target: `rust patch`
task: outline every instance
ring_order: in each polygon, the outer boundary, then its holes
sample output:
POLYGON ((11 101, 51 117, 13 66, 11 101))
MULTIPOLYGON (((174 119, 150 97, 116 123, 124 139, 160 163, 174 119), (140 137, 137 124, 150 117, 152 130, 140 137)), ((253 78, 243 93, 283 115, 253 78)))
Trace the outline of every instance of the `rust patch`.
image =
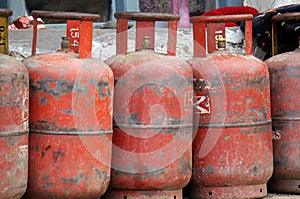
POLYGON ((42 80, 38 80, 30 79, 30 91, 34 93, 37 93, 42 91, 55 97, 56 97, 70 93, 73 91, 73 82, 64 80, 55 80, 47 78, 46 78, 42 80), (54 86, 55 84, 55 88, 54 86))
POLYGON ((78 175, 71 178, 61 178, 62 181, 66 182, 70 182, 74 184, 74 185, 78 185, 83 178, 83 171, 79 171, 78 175))
POLYGON ((96 168, 95 173, 96 178, 104 182, 108 179, 109 179, 109 177, 106 172, 102 170, 97 169, 96 168))

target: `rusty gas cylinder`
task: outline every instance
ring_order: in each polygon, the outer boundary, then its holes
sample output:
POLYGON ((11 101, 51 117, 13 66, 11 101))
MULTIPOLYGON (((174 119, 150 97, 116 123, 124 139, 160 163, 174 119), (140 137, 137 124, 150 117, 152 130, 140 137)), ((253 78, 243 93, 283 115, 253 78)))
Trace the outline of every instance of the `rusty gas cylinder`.
POLYGON ((110 187, 103 198, 124 199, 122 198, 139 199, 182 198, 182 189, 189 181, 191 176, 192 140, 192 98, 193 94, 192 75, 192 68, 183 60, 175 57, 178 15, 149 13, 116 13, 117 23, 117 55, 107 60, 115 75, 114 127, 113 144, 112 175, 110 187), (168 56, 154 51, 155 21, 169 21, 168 38, 168 56), (127 53, 127 30, 128 20, 136 20, 136 51, 127 53))
POLYGON ((32 56, 23 62, 28 67, 30 79, 30 132, 29 155, 29 177, 26 198, 99 198, 107 189, 110 179, 112 140, 112 107, 114 87, 113 82, 113 74, 111 70, 105 63, 91 58, 92 42, 92 20, 99 20, 99 15, 79 13, 40 11, 31 11, 34 18, 34 32, 32 56), (56 52, 36 55, 37 17, 80 20, 79 55, 68 49, 68 39, 63 38, 63 49, 56 52))
POLYGON ((0 144, 1 148, 0 153, 0 198, 4 199, 21 198, 25 192, 27 187, 28 167, 28 120, 29 112, 28 108, 29 98, 29 81, 28 72, 25 66, 19 61, 8 55, 9 51, 8 38, 8 17, 12 15, 12 10, 0 9, 0 80, 1 84, 0 91, 0 144))
POLYGON ((259 198, 267 195, 266 184, 272 174, 273 169, 272 142, 269 75, 267 65, 251 55, 252 46, 252 15, 234 15, 230 16, 197 17, 192 18, 194 37, 194 58, 189 61, 194 71, 194 89, 195 93, 194 106, 194 128, 198 131, 193 143, 193 172, 189 190, 190 198, 218 198, 222 199, 229 198, 259 198), (229 53, 225 48, 224 36, 226 31, 224 25, 226 21, 243 21, 246 20, 246 56, 229 53), (208 56, 205 50, 208 45, 208 56), (206 27, 208 37, 206 42, 206 27))
MULTIPOLYGON (((271 109, 273 133, 274 171, 273 175, 268 186, 271 191, 275 192, 300 194, 300 110, 300 105, 299 101, 300 97, 300 62, 299 64, 300 56, 300 47, 295 50, 296 51, 279 54, 272 57, 265 61, 265 62, 269 68, 270 75, 271 95, 271 109)), ((288 13, 272 17, 273 24, 273 36, 276 37, 278 33, 274 29, 274 28, 283 21, 292 20, 300 20, 300 13, 288 13)), ((273 50, 274 48, 275 42, 273 42, 273 50)))

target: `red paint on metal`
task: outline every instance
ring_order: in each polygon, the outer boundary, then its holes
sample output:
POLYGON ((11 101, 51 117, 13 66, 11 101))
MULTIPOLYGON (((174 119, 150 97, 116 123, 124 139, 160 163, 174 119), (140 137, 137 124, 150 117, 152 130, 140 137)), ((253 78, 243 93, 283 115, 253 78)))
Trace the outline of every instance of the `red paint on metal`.
POLYGON ((176 54, 176 47, 177 35, 177 31, 178 21, 169 21, 169 25, 168 40, 168 56, 175 56, 176 54))
MULTIPOLYGON (((0 142, 1 146, 0 157, 1 157, 0 164, 0 170, 1 174, 0 179, 1 184, 0 186, 1 190, 0 194, 0 198, 21 198, 24 194, 26 190, 27 186, 28 172, 28 130, 24 135, 6 135, 3 137, 2 131, 0 134, 0 142)), ((3 113, 1 117, 5 116, 3 113)))
MULTIPOLYGON (((293 193, 300 194, 300 189, 299 187, 300 183, 299 166, 300 146, 299 142, 300 138, 299 130, 300 128, 300 107, 299 103, 300 93, 299 87, 294 85, 299 85, 300 81, 300 66, 298 61, 300 57, 300 51, 298 47, 294 52, 288 52, 274 56, 264 62, 269 66, 271 85, 271 99, 272 125, 274 133, 273 137, 274 157, 274 172, 269 184, 269 188, 271 191, 283 193, 293 193)), ((276 28, 277 24, 283 21, 294 20, 300 20, 300 13, 286 13, 284 14, 272 17, 272 23, 273 27, 272 32, 273 40, 272 44, 273 48, 273 54, 277 54, 277 42, 275 38, 279 35, 276 28)))
POLYGON ((80 27, 80 21, 78 20, 68 20, 67 23, 67 28, 66 35, 69 39, 70 37, 70 49, 74 51, 75 53, 79 53, 79 45, 80 31, 79 33, 80 27))
POLYGON ((127 52, 127 45, 128 47, 127 39, 128 35, 127 32, 128 24, 128 20, 126 19, 119 19, 117 20, 116 41, 116 46, 117 46, 116 50, 116 54, 126 54, 127 52))
MULTIPOLYGON (((185 61, 175 57, 156 53, 152 50, 140 50, 133 53, 127 53, 127 49, 123 49, 126 54, 110 58, 108 62, 114 73, 115 80, 114 121, 112 176, 110 187, 103 198, 131 198, 135 199, 148 198, 182 198, 182 188, 189 182, 191 175, 191 167, 192 117, 192 103, 190 97, 192 97, 192 70, 185 61)), ((160 20, 178 20, 176 15, 168 15, 137 13, 117 13, 118 27, 124 29, 117 31, 117 49, 123 48, 123 45, 127 43, 127 36, 123 36, 125 29, 125 23, 129 19, 145 21, 137 24, 149 27, 152 31, 153 21, 160 20), (158 16, 167 17, 162 19, 158 16)), ((175 55, 177 22, 170 21, 169 42, 170 46, 168 54, 175 55)))
MULTIPOLYGON (((34 18, 33 36, 32 47, 32 55, 33 57, 36 53, 37 30, 37 24, 38 26, 37 18, 40 17, 55 19, 77 20, 81 21, 80 22, 80 30, 79 35, 82 35, 79 39, 79 56, 81 58, 90 58, 91 56, 92 44, 92 22, 100 19, 100 16, 96 14, 92 14, 73 12, 64 12, 42 11, 38 11, 34 10, 30 13, 34 18), (80 41, 81 39, 82 41, 81 43, 80 41)), ((68 28, 66 32, 67 35, 69 33, 68 28)))
POLYGON ((30 139, 30 163, 28 187, 26 197, 47 198, 63 198, 68 197, 93 198, 100 197, 105 191, 108 185, 110 178, 110 174, 112 127, 112 106, 113 84, 113 75, 108 66, 98 61, 90 59, 78 59, 78 55, 74 53, 57 52, 57 53, 38 55, 25 60, 24 64, 28 67, 30 74, 30 107, 30 126, 31 130, 30 139), (52 83, 55 82, 56 86, 52 83))
POLYGON ((23 64, 9 56, 0 54, 0 78, 1 82, 0 99, 0 142, 1 146, 0 157, 0 190, 1 188, 0 198, 21 198, 25 192, 27 187, 28 167, 28 114, 29 116, 28 108, 29 94, 28 79, 29 79, 27 70, 23 64))
POLYGON ((116 52, 118 54, 127 54, 127 34, 128 20, 136 20, 136 51, 141 49, 144 36, 150 36, 150 49, 154 50, 154 45, 155 41, 154 37, 155 27, 155 21, 169 21, 168 48, 168 55, 173 56, 177 55, 176 54, 177 30, 179 15, 172 14, 154 13, 149 13, 127 12, 121 13, 115 13, 115 17, 117 18, 117 26, 116 47, 117 45, 116 52))
MULTIPOLYGON (((29 198, 99 198, 107 189, 110 179, 112 140, 112 106, 114 89, 113 74, 110 68, 102 62, 90 58, 80 59, 77 53, 66 51, 59 51, 54 53, 50 53, 33 56, 23 61, 29 70, 30 78, 30 154, 28 188, 24 197, 29 198)), ((80 29, 86 29, 80 32, 80 57, 90 57, 92 25, 88 15, 82 14, 62 13, 56 14, 51 12, 51 17, 56 18, 63 16, 69 19, 82 19, 80 29)), ((47 17, 49 12, 34 13, 34 17, 42 16, 47 17)))
POLYGON ((192 187, 191 198, 204 198, 211 199, 218 198, 222 199, 229 198, 227 199, 236 198, 261 198, 261 195, 267 195, 267 191, 266 186, 265 184, 258 184, 260 185, 246 186, 241 186, 231 187, 231 192, 228 193, 227 197, 224 197, 224 192, 227 192, 228 189, 223 187, 217 187, 213 189, 208 188, 204 187, 197 187, 195 184, 195 187, 192 187), (250 196, 245 196, 245 193, 252 193, 252 195, 250 196))
POLYGON ((80 33, 80 40, 79 57, 82 58, 91 58, 92 54, 92 30, 93 28, 92 21, 84 20, 82 22, 81 20, 80 33))
POLYGON ((37 18, 34 18, 33 27, 33 32, 32 47, 32 51, 31 56, 35 56, 36 55, 36 51, 37 37, 37 29, 38 23, 37 18))
MULTIPOLYGON (((191 21, 196 27, 196 29, 199 29, 199 24, 205 23, 208 29, 207 31, 208 53, 212 53, 216 48, 215 47, 215 38, 222 36, 225 37, 225 27, 224 22, 233 21, 231 22, 236 22, 245 21, 245 25, 246 51, 246 55, 252 55, 252 15, 246 14, 242 14, 244 15, 235 15, 213 16, 205 16, 193 17, 192 16, 191 21)), ((202 33, 204 32, 202 31, 206 29, 204 27, 200 28, 200 32, 196 33, 197 36, 194 37, 194 41, 199 45, 203 48, 204 47, 204 43, 206 43, 206 35, 202 33)), ((194 57, 199 57, 196 55, 203 55, 200 57, 204 56, 204 52, 203 49, 200 50, 196 49, 194 57), (198 53, 202 51, 203 51, 203 53, 198 53)), ((194 47, 195 49, 195 44, 194 47)))
POLYGON ((207 45, 208 53, 211 53, 217 50, 217 42, 218 38, 225 38, 225 22, 221 22, 217 23, 207 23, 207 45))
MULTIPOLYGON (((114 118, 122 118, 115 124, 114 131, 114 139, 112 177, 110 186, 114 190, 112 194, 110 190, 105 194, 104 198, 111 198, 111 193, 114 197, 117 189, 117 195, 123 194, 129 198, 143 198, 146 190, 153 198, 162 198, 164 190, 176 190, 180 193, 182 188, 189 182, 191 171, 191 147, 189 143, 192 141, 191 114, 191 104, 186 105, 186 93, 191 92, 191 82, 187 83, 175 78, 177 73, 189 78, 192 74, 185 62, 174 57, 173 59, 150 51, 142 51, 131 53, 114 60, 110 65, 115 75, 115 79, 119 86, 115 93, 114 110, 114 118), (127 72, 133 71, 141 66, 144 69, 140 71, 136 71, 130 79, 133 82, 124 82, 121 76, 128 75, 127 72), (132 160, 118 150, 118 148, 141 157, 138 162, 132 160), (132 86, 137 82, 143 81, 145 77, 150 81, 140 87, 132 93, 130 91, 132 86), (174 91, 167 88, 177 84, 183 86, 183 88, 178 88, 177 95, 174 95, 174 91), (152 109, 158 104, 164 108, 164 112, 152 109), (185 122, 179 131, 176 126, 180 120, 185 122), (180 154, 176 152, 186 145, 186 149, 180 154), (131 96, 127 105, 124 101, 129 94, 131 96), (158 72, 165 77, 165 84, 162 84, 162 76, 157 74, 158 72), (123 172, 116 168, 121 168, 125 170, 129 170, 132 172, 123 172), (154 169, 154 171, 144 172, 145 168, 154 169), (170 66, 171 70, 166 70, 166 66, 170 66), (161 166, 161 162, 166 162, 165 166, 161 166), (174 158, 177 153, 178 157, 174 158)), ((180 194, 175 197, 181 198, 180 194)))
POLYGON ((253 36, 252 31, 252 20, 249 20, 245 22, 245 30, 246 46, 246 55, 252 55, 252 34, 253 36))
POLYGON ((107 147, 107 142, 111 141, 112 135, 93 135, 81 137, 76 135, 48 135, 36 132, 30 136, 29 180, 28 189, 25 198, 99 198, 106 190, 108 186, 110 178, 110 166, 107 166, 98 160, 103 159, 109 160, 111 157, 111 150, 107 147), (89 146, 85 145, 89 142, 89 146))
POLYGON ((194 57, 202 57, 202 58, 206 57, 206 40, 202 39, 206 37, 206 32, 205 27, 206 29, 206 24, 204 23, 195 23, 193 24, 193 28, 194 46, 194 57))
POLYGON ((300 194, 300 169, 299 165, 300 149, 300 105, 299 101, 300 95, 300 89, 298 85, 300 84, 300 66, 299 62, 300 56, 300 51, 298 47, 295 51, 283 53, 272 57, 265 61, 269 68, 270 73, 271 91, 272 122, 274 134, 273 140, 274 154, 274 172, 269 184, 269 189, 275 192, 284 193, 291 193, 300 194))
POLYGON ((140 192, 123 190, 121 191, 111 189, 113 190, 110 190, 107 196, 107 198, 113 199, 114 198, 118 198, 122 199, 126 198, 135 199, 182 199, 182 191, 180 190, 173 190, 163 191, 159 190, 155 191, 146 191, 140 192))
MULTIPOLYGON (((0 54, 0 80, 1 84, 0 95, 0 144, 1 148, 0 153, 0 198, 21 198, 25 192, 27 187, 28 169, 28 120, 29 112, 28 108, 29 96, 29 82, 28 72, 23 64, 15 59, 5 54, 0 54)), ((1 35, 0 43, 1 43, 8 38, 8 31, 7 17, 12 15, 12 10, 0 9, 0 37, 1 35)), ((9 50, 6 41, 4 42, 5 48, 5 53, 9 50)))
POLYGON ((192 23, 199 23, 203 22, 208 23, 214 22, 212 23, 225 22, 229 22, 227 21, 234 22, 238 22, 252 20, 253 16, 250 14, 241 14, 237 15, 231 15, 213 16, 204 16, 192 17, 191 20, 192 23))
MULTIPOLYGON (((196 100, 194 112, 194 116, 199 116, 199 118, 194 120, 194 126, 198 131, 193 143, 193 173, 191 182, 189 186, 190 194, 190 198, 250 198, 263 197, 267 195, 266 184, 272 174, 273 169, 272 142, 270 99, 270 89, 268 68, 263 62, 252 56, 244 56, 231 54, 225 50, 220 50, 210 54, 206 57, 206 49, 205 44, 206 40, 204 23, 214 23, 208 27, 208 35, 215 35, 215 31, 221 29, 223 30, 222 25, 216 29, 218 21, 224 25, 224 21, 233 19, 252 20, 248 15, 236 17, 232 16, 206 17, 201 17, 192 19, 195 28, 194 33, 194 46, 201 49, 195 52, 195 58, 189 61, 194 70, 194 88, 196 100), (200 41, 200 44, 195 42, 200 41)), ((216 37, 212 40, 208 41, 215 47, 216 37)), ((252 26, 245 26, 248 28, 252 26)))
POLYGON ((155 36, 154 38, 155 28, 155 22, 153 21, 137 21, 136 24, 136 51, 142 49, 142 44, 144 36, 149 36, 150 40, 150 49, 153 50, 154 50, 155 36))

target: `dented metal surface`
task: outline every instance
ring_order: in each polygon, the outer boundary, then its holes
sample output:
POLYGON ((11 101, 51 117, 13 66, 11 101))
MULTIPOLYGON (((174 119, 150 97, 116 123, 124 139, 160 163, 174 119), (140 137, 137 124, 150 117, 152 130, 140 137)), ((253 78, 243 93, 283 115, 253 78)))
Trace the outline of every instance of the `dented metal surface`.
MULTIPOLYGON (((171 198, 182 199, 182 188, 189 182, 191 175, 191 164, 192 152, 191 148, 192 136, 192 70, 185 61, 172 56, 168 56, 153 52, 154 26, 153 20, 173 20, 171 32, 172 38, 169 42, 170 46, 176 45, 177 15, 170 15, 166 18, 159 14, 131 13, 116 14, 119 21, 117 40, 117 56, 111 58, 107 61, 114 72, 115 82, 113 155, 112 164, 112 177, 110 187, 103 198, 137 198, 171 198), (127 54, 127 49, 123 48, 127 41, 126 30, 121 28, 127 23, 121 23, 128 19, 137 20, 136 52, 127 54), (141 49, 144 35, 149 42, 150 49, 141 49)), ((172 48, 168 48, 170 53, 174 53, 172 48)))
POLYGON ((178 198, 182 197, 181 189, 189 182, 191 174, 191 158, 192 154, 190 145, 192 140, 192 95, 191 91, 192 87, 191 71, 185 62, 148 51, 142 51, 122 56, 120 59, 116 60, 110 65, 115 73, 115 81, 117 85, 115 94, 114 121, 115 119, 114 132, 114 139, 111 188, 105 195, 105 198, 117 198, 126 196, 129 198, 173 198, 174 194, 178 198), (131 79, 134 83, 121 79, 126 72, 134 69, 139 67, 143 69, 135 71, 131 79), (129 158, 123 153, 118 152, 116 148, 120 148, 130 153, 134 152, 139 160, 139 162, 129 158), (144 82, 147 83, 140 86, 134 85, 138 82, 144 82), (159 108, 155 110, 157 104, 163 107, 164 111, 159 108), (131 96, 128 103, 125 103, 129 94, 131 96), (125 169, 129 172, 120 172, 125 169), (163 68, 169 66, 169 70, 163 68), (182 77, 178 76, 178 70, 182 77), (157 75, 158 71, 162 75, 157 75), (160 70, 156 69, 159 65, 160 70), (177 85, 173 91, 174 85, 177 85), (128 107, 129 111, 125 111, 128 107), (186 93, 190 94, 188 97, 186 93))
MULTIPOLYGON (((266 183, 272 175, 273 169, 271 117, 269 75, 267 66, 261 61, 250 55, 245 56, 232 54, 225 50, 217 50, 214 39, 207 40, 213 44, 207 44, 208 47, 214 47, 215 52, 198 58, 197 57, 202 54, 196 51, 205 51, 206 47, 206 42, 205 29, 207 24, 207 34, 212 34, 211 37, 216 39, 224 36, 224 24, 219 26, 217 22, 222 22, 233 19, 233 16, 208 17, 195 18, 192 22, 204 24, 200 25, 194 25, 195 47, 195 58, 189 61, 194 71, 194 89, 195 93, 194 122, 194 127, 197 131, 193 144, 193 173, 191 182, 189 185, 189 198, 259 198, 267 195, 266 183), (199 112, 200 108, 208 111, 199 112), (198 103, 197 99, 203 99, 198 103)), ((248 15, 242 16, 233 20, 251 20, 248 15)), ((250 44, 251 35, 246 33, 246 38, 250 44)))
POLYGON ((299 101, 300 95, 300 90, 299 86, 300 82, 300 66, 299 62, 300 56, 300 50, 296 49, 295 51, 276 55, 265 61, 269 68, 270 74, 272 114, 272 126, 274 133, 278 133, 273 141, 274 151, 274 173, 269 184, 270 190, 281 193, 293 193, 300 194, 300 167, 299 169, 300 161, 300 131, 299 133, 300 125, 300 105, 299 101))
POLYGON ((58 52, 57 53, 47 54, 36 56, 25 60, 24 63, 28 66, 30 75, 30 103, 31 107, 30 122, 31 133, 30 138, 30 158, 29 183, 26 197, 32 198, 68 198, 99 197, 104 193, 108 185, 110 178, 111 144, 112 132, 112 111, 113 89, 113 76, 111 70, 104 64, 98 61, 89 59, 78 59, 78 55, 74 53, 58 52), (82 170, 81 176, 77 173, 82 170), (99 171, 104 174, 106 175, 99 175, 99 171))
POLYGON ((0 9, 0 78, 1 87, 0 90, 0 144, 1 148, 0 153, 0 198, 2 199, 21 198, 25 192, 27 187, 28 167, 28 120, 29 112, 28 108, 29 98, 29 81, 28 72, 23 64, 15 59, 7 55, 1 53, 7 53, 8 49, 8 45, 7 38, 8 38, 7 31, 8 26, 7 21, 7 17, 11 15, 13 11, 2 9, 0 9))
MULTIPOLYGON (((30 76, 30 138, 29 151, 30 153, 28 187, 24 198, 99 198, 107 189, 110 179, 111 154, 112 146, 112 106, 114 89, 113 80, 113 74, 110 68, 105 64, 97 60, 87 58, 83 59, 78 59, 81 56, 68 50, 63 50, 54 53, 50 53, 33 56, 25 60, 24 63, 28 68, 30 76)), ((79 48, 85 48, 80 45, 79 48)), ((71 12, 69 16, 73 16, 71 12)), ((92 34, 91 30, 88 34, 92 34)))

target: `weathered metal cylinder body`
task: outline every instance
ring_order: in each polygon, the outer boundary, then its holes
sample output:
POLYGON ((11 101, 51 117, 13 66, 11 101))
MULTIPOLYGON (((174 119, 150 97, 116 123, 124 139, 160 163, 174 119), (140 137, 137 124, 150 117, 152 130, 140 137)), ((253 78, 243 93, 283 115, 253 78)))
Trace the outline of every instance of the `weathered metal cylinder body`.
POLYGON ((274 133, 273 148, 274 146, 274 173, 269 185, 270 189, 277 192, 300 193, 299 184, 300 186, 300 159, 299 161, 300 153, 300 105, 299 101, 300 97, 300 89, 298 85, 300 84, 300 66, 299 62, 300 56, 300 50, 298 49, 293 52, 288 52, 274 56, 265 61, 269 68, 270 73, 272 114, 272 125, 274 133))
MULTIPOLYGON (((127 47, 126 52, 110 59, 107 62, 114 72, 115 80, 114 123, 112 173, 111 184, 104 198, 113 198, 117 199, 130 198, 135 199, 150 198, 154 199, 167 198, 182 198, 182 188, 189 182, 191 175, 192 145, 192 95, 193 90, 192 81, 192 69, 185 61, 174 56, 168 56, 154 52, 153 49, 142 49, 132 53, 127 53, 127 47)), ((144 48, 153 44, 148 36, 154 35, 154 28, 146 34, 142 34, 149 30, 149 26, 145 26, 144 30, 139 24, 136 30, 137 37, 144 36, 143 44, 144 48)), ((151 19, 150 24, 154 21, 152 13, 120 13, 117 18, 126 18, 138 20, 135 16, 150 17, 151 19)), ((177 24, 178 15, 167 15, 161 14, 156 18, 163 20, 160 16, 172 16, 177 24)), ((121 32, 119 30, 119 37, 122 37, 121 32)), ((127 29, 127 23, 123 26, 127 29)), ((170 34, 177 34, 175 31, 170 34)), ((122 23, 122 19, 117 23, 122 23)), ((172 42, 176 43, 176 38, 172 42)))
MULTIPOLYGON (((299 101, 300 95, 300 90, 299 86, 300 82, 300 65, 299 61, 300 57, 300 50, 299 48, 294 51, 276 55, 265 61, 265 62, 269 68, 270 75, 271 95, 271 104, 272 126, 274 134, 273 138, 274 172, 272 177, 268 185, 269 189, 274 192, 289 193, 300 194, 300 110, 300 105, 299 101)), ((272 18, 273 26, 273 36, 275 40, 278 34, 275 27, 283 21, 292 20, 300 20, 300 13, 287 13, 280 16, 275 16, 272 18)), ((273 41, 273 50, 275 46, 276 41, 273 41)))
POLYGON ((293 52, 288 52, 274 56, 265 61, 269 68, 270 73, 271 87, 272 117, 272 125, 274 133, 274 139, 273 143, 274 151, 274 173, 269 184, 270 190, 277 192, 296 193, 300 193, 300 159, 299 161, 300 153, 300 135, 299 131, 300 127, 300 103, 299 105, 300 91, 299 87, 300 79, 300 66, 299 62, 300 54, 300 50, 298 49, 293 52))
POLYGON ((28 167, 28 120, 29 112, 28 108, 29 98, 29 81, 28 72, 25 66, 21 62, 10 56, 6 55, 8 51, 8 37, 7 33, 8 29, 7 23, 7 19, 12 13, 12 11, 4 9, 0 9, 0 80, 1 84, 0 91, 0 144, 1 148, 0 153, 0 199, 10 199, 21 198, 25 192, 27 187, 28 167))
MULTIPOLYGON (((107 189, 110 179, 112 140, 112 107, 114 87, 113 82, 113 74, 110 68, 102 62, 88 57, 79 59, 80 55, 66 50, 38 55, 25 59, 24 64, 28 67, 30 78, 30 115, 29 174, 28 187, 25 198, 99 198, 107 189)), ((77 18, 77 14, 61 13, 65 16, 74 17, 81 20, 80 30, 91 31, 92 21, 85 27, 80 13, 77 18)), ((40 11, 32 15, 35 17, 40 16, 56 18, 64 18, 59 14, 40 11)), ((86 32, 80 31, 80 39, 86 32)), ((90 35, 92 31, 86 33, 90 35)))
MULTIPOLYGON (((212 37, 213 44, 209 44, 209 52, 213 51, 216 47, 214 37, 224 37, 224 24, 220 23, 230 19, 238 20, 242 20, 246 17, 251 23, 251 15, 241 16, 233 16, 228 19, 222 17, 202 17, 191 19, 194 24, 194 35, 198 34, 194 42, 195 48, 195 54, 201 55, 189 61, 194 70, 194 89, 195 93, 194 118, 194 128, 198 129, 193 144, 193 173, 191 182, 189 185, 189 194, 190 198, 223 198, 259 198, 267 195, 266 184, 272 174, 273 168, 271 118, 270 105, 270 96, 269 75, 267 66, 260 60, 250 55, 249 50, 252 47, 247 46, 247 56, 232 54, 225 50, 220 50, 210 54, 206 58, 206 45, 202 39, 205 38, 205 30, 207 22, 207 34, 212 37), (200 48, 203 52, 198 52, 200 48)), ((247 28, 252 27, 248 23, 247 28)))

